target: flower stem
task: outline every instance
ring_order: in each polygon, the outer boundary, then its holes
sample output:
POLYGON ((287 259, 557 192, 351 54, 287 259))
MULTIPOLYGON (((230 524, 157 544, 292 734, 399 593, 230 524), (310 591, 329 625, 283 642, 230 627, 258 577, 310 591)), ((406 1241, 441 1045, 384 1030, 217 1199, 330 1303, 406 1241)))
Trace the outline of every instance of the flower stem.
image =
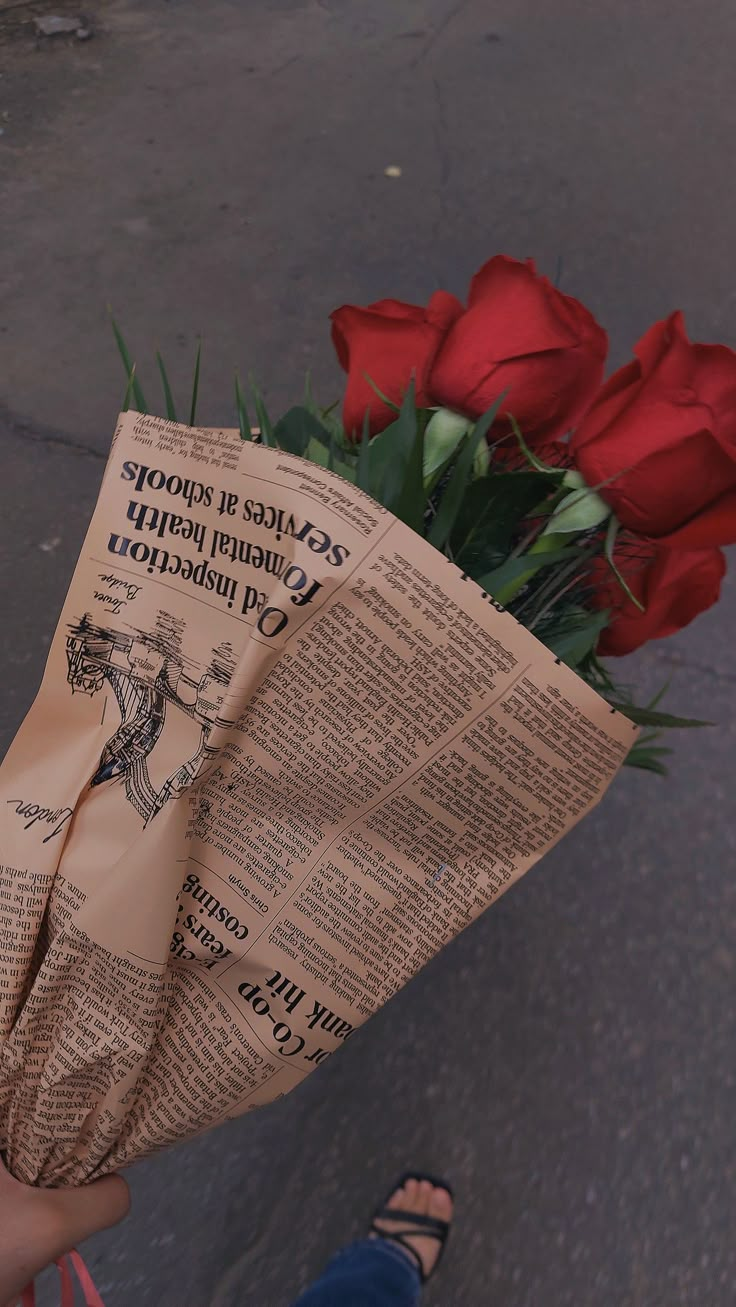
MULTIPOLYGON (((538 568, 533 565, 527 571, 509 581, 493 594, 494 599, 506 607, 535 574, 538 568)), ((569 543, 569 536, 565 533, 558 533, 551 532, 539 536, 529 550, 526 556, 531 559, 535 556, 556 551, 569 543)))

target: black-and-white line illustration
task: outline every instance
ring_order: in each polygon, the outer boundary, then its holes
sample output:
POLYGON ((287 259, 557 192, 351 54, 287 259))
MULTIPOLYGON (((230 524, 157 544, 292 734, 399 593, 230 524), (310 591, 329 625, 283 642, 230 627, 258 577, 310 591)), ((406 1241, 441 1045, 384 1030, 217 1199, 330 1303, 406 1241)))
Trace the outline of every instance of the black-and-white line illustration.
POLYGON ((96 786, 118 779, 124 783, 126 796, 147 824, 169 800, 187 790, 218 752, 209 742, 214 726, 227 728, 233 723, 221 715, 235 660, 231 646, 226 642, 214 649, 207 670, 197 677, 188 674, 194 669, 181 651, 182 622, 161 610, 153 633, 134 630, 124 632, 97 625, 87 616, 70 626, 66 644, 68 668, 67 679, 74 693, 94 695, 107 684, 112 688, 122 719, 104 747, 90 784, 96 786), (195 752, 156 788, 150 780, 148 760, 165 727, 166 717, 171 710, 184 713, 201 727, 195 752))

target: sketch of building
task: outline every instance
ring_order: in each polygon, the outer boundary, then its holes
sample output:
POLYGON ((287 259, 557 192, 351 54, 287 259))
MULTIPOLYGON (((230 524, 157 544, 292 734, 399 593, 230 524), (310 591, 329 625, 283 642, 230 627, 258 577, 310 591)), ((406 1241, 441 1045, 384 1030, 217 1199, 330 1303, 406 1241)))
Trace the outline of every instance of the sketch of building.
POLYGON ((97 786, 116 779, 123 781, 127 797, 146 823, 171 799, 187 789, 217 752, 208 742, 214 726, 227 727, 233 723, 222 716, 223 703, 235 664, 232 649, 226 642, 214 649, 208 670, 196 678, 187 674, 193 669, 181 652, 181 624, 167 613, 160 612, 154 632, 122 632, 95 624, 87 615, 70 627, 66 642, 68 669, 67 678, 73 693, 95 695, 107 684, 112 688, 120 713, 120 723, 106 742, 90 784, 97 786), (147 760, 165 728, 167 714, 173 710, 184 713, 200 726, 199 743, 193 754, 169 776, 158 790, 152 785, 147 760))

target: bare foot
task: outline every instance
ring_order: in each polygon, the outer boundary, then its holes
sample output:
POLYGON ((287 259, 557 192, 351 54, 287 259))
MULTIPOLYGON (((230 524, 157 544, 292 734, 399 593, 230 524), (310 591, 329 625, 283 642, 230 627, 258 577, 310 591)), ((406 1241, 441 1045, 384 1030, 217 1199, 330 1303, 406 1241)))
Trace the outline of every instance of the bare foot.
MULTIPOLYGON (((408 1179, 403 1186, 396 1189, 386 1204, 386 1211, 394 1210, 430 1218, 450 1224, 453 1213, 453 1200, 448 1190, 427 1180, 408 1179)), ((418 1233, 406 1234, 412 1225, 411 1217, 406 1215, 395 1219, 384 1216, 374 1219, 371 1236, 387 1238, 403 1251, 412 1262, 420 1265, 425 1279, 433 1272, 443 1247, 439 1238, 418 1233), (392 1236, 402 1232, 402 1243, 392 1236)))

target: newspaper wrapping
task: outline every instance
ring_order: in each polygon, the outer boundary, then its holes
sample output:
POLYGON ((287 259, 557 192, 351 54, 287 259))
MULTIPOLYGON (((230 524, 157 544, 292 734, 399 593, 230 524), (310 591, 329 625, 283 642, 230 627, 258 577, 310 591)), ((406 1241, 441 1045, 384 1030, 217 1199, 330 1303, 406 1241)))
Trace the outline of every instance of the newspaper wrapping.
POLYGON ((129 412, 118 425, 96 507, 50 651, 42 685, 0 771, 0 1148, 17 1178, 45 1185, 83 1182, 274 1099, 298 1085, 444 946, 547 851, 599 800, 633 742, 636 730, 443 555, 359 490, 329 471, 274 449, 241 442, 238 432, 189 428, 129 412))

